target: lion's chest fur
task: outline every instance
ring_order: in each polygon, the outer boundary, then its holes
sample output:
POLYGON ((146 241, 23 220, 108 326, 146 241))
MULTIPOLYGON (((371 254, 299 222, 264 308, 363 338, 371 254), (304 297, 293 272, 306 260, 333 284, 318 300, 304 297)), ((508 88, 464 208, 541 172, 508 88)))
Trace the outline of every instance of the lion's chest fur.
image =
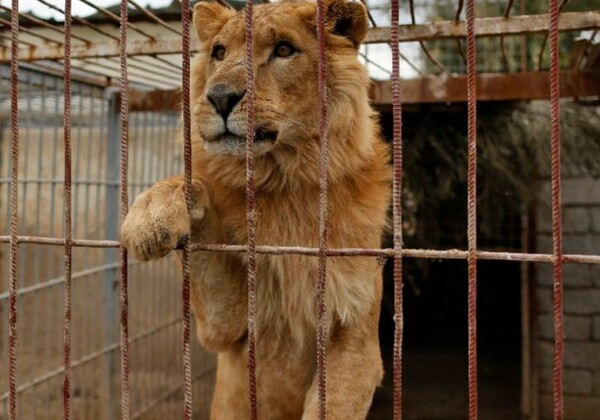
MULTIPOLYGON (((318 260, 317 256, 293 255, 271 255, 259 254, 257 258, 257 326, 259 334, 270 335, 275 348, 290 344, 299 350, 313 344, 316 321, 316 284, 318 276, 318 260)), ((319 247, 319 192, 316 186, 309 190, 280 192, 267 194, 258 193, 256 203, 257 222, 256 227, 256 245, 319 247)), ((374 303, 378 295, 380 276, 376 261, 372 258, 337 258, 328 258, 327 269, 326 302, 328 310, 328 325, 338 322, 342 324, 350 323, 374 303)), ((333 247, 377 247, 383 219, 380 215, 365 218, 370 209, 361 207, 361 202, 355 200, 355 195, 333 191, 330 195, 329 218, 329 244, 333 247)), ((226 194, 217 193, 216 200, 223 229, 226 233, 225 242, 233 244, 247 244, 246 204, 244 194, 235 195, 230 192, 226 194)), ((246 259, 242 256, 244 265, 246 259)))
MULTIPOLYGON (((269 255, 259 254, 257 258, 257 284, 258 328, 264 327, 270 331, 279 330, 277 335, 281 336, 282 329, 286 329, 288 333, 295 334, 313 324, 314 305, 313 299, 317 268, 317 258, 295 255, 269 255)), ((318 243, 318 203, 309 197, 302 199, 296 194, 284 192, 266 195, 258 194, 256 204, 257 221, 256 228, 256 245, 316 247, 318 243)), ((239 195, 235 201, 229 194, 224 203, 227 207, 219 206, 223 230, 226 234, 225 241, 232 244, 247 244, 247 229, 245 205, 245 197, 239 195)))

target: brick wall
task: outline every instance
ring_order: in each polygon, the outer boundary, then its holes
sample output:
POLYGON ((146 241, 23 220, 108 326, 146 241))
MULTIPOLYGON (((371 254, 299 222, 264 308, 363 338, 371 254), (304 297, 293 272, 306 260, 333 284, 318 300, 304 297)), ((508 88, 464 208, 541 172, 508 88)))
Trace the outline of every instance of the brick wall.
MULTIPOLYGON (((566 264, 564 268, 564 303, 565 325, 564 395, 566 419, 600 419, 600 265, 566 264)), ((600 181, 584 177, 567 177, 562 184, 564 253, 600 254, 600 181)), ((552 418, 552 364, 554 331, 552 312, 552 268, 550 264, 537 264, 536 269, 535 296, 534 306, 538 376, 539 413, 541 419, 552 418)), ((540 187, 542 204, 537 207, 537 251, 547 253, 552 251, 550 196, 550 181, 542 181, 540 187)))

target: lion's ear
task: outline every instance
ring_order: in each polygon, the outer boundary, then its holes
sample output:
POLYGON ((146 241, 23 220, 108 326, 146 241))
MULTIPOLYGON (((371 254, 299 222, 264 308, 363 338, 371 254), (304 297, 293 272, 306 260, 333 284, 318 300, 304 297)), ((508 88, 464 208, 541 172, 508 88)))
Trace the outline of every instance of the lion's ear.
POLYGON ((333 34, 345 37, 352 41, 357 48, 364 39, 366 35, 368 23, 367 22, 367 11, 363 4, 359 2, 349 2, 345 0, 324 0, 325 17, 327 29, 333 34))
POLYGON ((193 22, 198 38, 202 42, 206 42, 216 35, 228 19, 235 14, 234 10, 227 8, 216 3, 209 3, 201 1, 194 6, 193 22))

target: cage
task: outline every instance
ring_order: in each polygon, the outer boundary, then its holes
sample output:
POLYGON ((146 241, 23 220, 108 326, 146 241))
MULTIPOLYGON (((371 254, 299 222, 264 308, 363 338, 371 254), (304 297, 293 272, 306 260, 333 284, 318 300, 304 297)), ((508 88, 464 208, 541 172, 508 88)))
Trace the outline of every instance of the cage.
MULTIPOLYGON (((281 249, 213 244, 218 252, 299 253, 325 259, 332 255, 363 254, 386 259, 384 304, 380 324, 380 340, 387 372, 368 418, 564 418, 594 418, 600 410, 599 248, 600 227, 595 134, 599 133, 600 50, 596 42, 600 13, 593 1, 520 1, 367 1, 371 26, 359 54, 372 79, 371 97, 396 160, 403 149, 404 183, 395 189, 394 230, 377 250, 281 249), (483 149, 501 137, 480 127, 502 115, 507 115, 499 130, 515 125, 527 142, 546 142, 545 155, 517 176, 531 177, 508 185, 500 167, 480 163, 504 161, 528 162, 496 150, 520 151, 512 144, 483 149), (557 122, 564 128, 584 124, 573 140, 562 138, 564 151, 590 150, 565 155, 561 207, 557 122), (415 185, 422 178, 425 185, 444 184, 434 201, 415 185), (541 192, 525 204, 519 184, 541 192), (488 190, 476 191, 475 176, 488 190), (434 124, 450 134, 432 133, 434 124), (451 155, 454 140, 462 154, 451 155), (550 98, 551 107, 537 106, 550 98)), ((176 0, 163 6, 127 0, 118 5, 80 0, 72 4, 47 0, 23 1, 0 6, 0 256, 4 281, 0 291, 0 384, 0 418, 33 418, 158 418, 165 415, 208 418, 216 364, 215 357, 191 339, 185 279, 169 259, 145 264, 125 259, 119 251, 119 224, 129 204, 156 181, 183 172, 189 161, 177 140, 189 121, 181 120, 180 104, 190 100, 179 89, 189 78, 189 39, 189 2, 176 0)), ((229 6, 242 10, 247 3, 231 1, 229 6)))

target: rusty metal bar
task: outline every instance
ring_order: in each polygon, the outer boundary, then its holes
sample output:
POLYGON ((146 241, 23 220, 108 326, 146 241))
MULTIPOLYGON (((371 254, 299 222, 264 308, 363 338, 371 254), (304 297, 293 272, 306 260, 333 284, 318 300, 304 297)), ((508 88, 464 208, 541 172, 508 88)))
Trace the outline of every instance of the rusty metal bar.
MULTIPOLYGON (((403 54, 399 53, 401 59, 403 60, 416 72, 421 75, 425 74, 403 54)), ((371 21, 372 27, 376 28, 378 26, 372 15, 369 6, 368 8, 367 0, 360 0, 366 7, 369 20, 371 21)), ((385 72, 391 75, 391 72, 368 58, 366 55, 361 53, 361 56, 369 63, 375 66, 385 72)), ((391 46, 391 42, 387 44, 391 46)))
POLYGON ((402 420, 402 359, 404 323, 403 310, 403 279, 402 275, 403 265, 402 252, 403 248, 402 215, 402 178, 403 172, 402 125, 402 115, 400 89, 400 74, 399 59, 400 55, 398 38, 399 16, 399 0, 391 0, 391 26, 392 72, 391 83, 392 87, 393 149, 393 184, 392 188, 393 196, 392 203, 393 225, 394 267, 393 271, 394 283, 394 319, 395 325, 393 355, 393 420, 402 420))
MULTIPOLYGON (((142 82, 153 85, 155 84, 167 86, 172 86, 178 82, 173 79, 173 73, 169 76, 163 73, 154 70, 149 75, 147 66, 130 63, 128 65, 130 78, 137 77, 142 82), (133 70, 137 72, 137 74, 131 74, 133 70), (145 73, 139 75, 139 71, 145 73), (157 76, 153 76, 154 73, 157 76)), ((95 61, 92 59, 79 60, 79 67, 87 71, 91 71, 90 69, 85 67, 84 65, 96 67, 96 72, 103 74, 106 73, 107 75, 121 72, 120 71, 120 62, 109 58, 98 60, 106 60, 105 62, 95 61)))
MULTIPOLYGON (((502 56, 504 70, 508 72, 510 71, 510 67, 509 62, 506 51, 504 40, 505 39, 504 35, 500 35, 500 44, 502 56)), ((508 2, 504 12, 503 17, 506 19, 508 19, 510 15, 510 12, 514 4, 514 0, 508 0, 508 2)))
POLYGON ((64 275, 65 279, 64 288, 64 317, 63 340, 64 362, 63 397, 63 420, 71 420, 71 375, 72 371, 71 360, 71 316, 72 284, 72 179, 71 110, 71 59, 70 55, 72 34, 71 29, 72 22, 71 9, 72 5, 71 0, 65 0, 64 41, 65 56, 64 61, 64 112, 63 125, 64 147, 64 233, 65 240, 64 251, 64 275))
MULTIPOLYGON (((547 30, 549 19, 547 14, 514 16, 507 19, 501 17, 476 19, 477 36, 515 35, 533 33, 542 33, 547 30)), ((399 42, 424 41, 428 40, 458 38, 466 37, 466 27, 464 23, 451 20, 412 25, 399 25, 399 42)), ((181 38, 159 38, 149 42, 145 40, 133 40, 128 43, 127 50, 127 56, 166 54, 176 54, 181 52, 181 38)), ((596 29, 600 27, 600 11, 590 11, 586 12, 578 12, 562 13, 559 22, 559 31, 575 31, 591 29, 596 29)), ((71 58, 114 57, 119 55, 119 42, 112 41, 104 41, 86 45, 73 45, 71 58)), ((57 47, 41 45, 33 50, 29 48, 20 48, 19 53, 19 59, 25 61, 48 60, 59 60, 64 56, 64 49, 57 47)), ((390 42, 390 27, 378 27, 368 29, 365 43, 385 43, 390 42)), ((7 51, 0 51, 0 62, 8 62, 11 54, 7 51)), ((195 48, 190 52, 198 52, 195 48)))
MULTIPOLYGON (((466 67, 467 62, 467 58, 460 38, 456 38, 455 40, 457 48, 462 58, 463 63, 466 67)), ((454 21, 457 25, 460 21, 460 16, 462 12, 464 5, 464 0, 459 0, 455 14, 454 21)))
MULTIPOLYGON (((438 60, 433 56, 426 46, 423 41, 419 41, 419 44, 423 52, 428 59, 430 61, 443 73, 449 73, 448 69, 438 60)), ((409 0, 409 5, 411 20, 412 25, 416 25, 416 21, 414 9, 414 0, 409 0)))
MULTIPOLYGON (((120 7, 120 51, 121 74, 119 84, 119 90, 121 95, 120 108, 120 133, 121 137, 120 150, 120 202, 121 220, 125 220, 128 210, 129 199, 128 188, 128 152, 129 130, 128 73, 126 48, 127 42, 128 18, 128 11, 127 0, 121 0, 120 7)), ((120 300, 120 344, 121 384, 121 420, 128 420, 130 415, 130 407, 129 396, 130 392, 129 373, 129 356, 128 281, 128 256, 126 248, 120 245, 120 288, 119 292, 120 300)))
MULTIPOLYGON (((47 37, 43 35, 37 33, 26 28, 20 27, 19 31, 41 39, 47 42, 54 43, 59 45, 63 45, 61 41, 47 37)), ((4 19, 0 18, 0 24, 7 26, 7 27, 11 27, 11 22, 4 19)), ((3 50, 3 55, 6 55, 6 59, 1 61, 10 61, 11 59, 7 52, 3 50)), ((19 60, 25 60, 21 56, 21 51, 23 50, 16 48, 19 56, 19 60)), ((63 48, 60 58, 64 58, 64 50, 63 48)), ((27 47, 24 51, 31 51, 31 48, 27 47)), ((35 46, 36 49, 40 46, 35 46)))
MULTIPOLYGON (((76 22, 82 25, 90 28, 96 32, 101 34, 118 42, 119 41, 119 37, 115 35, 104 30, 96 25, 91 23, 86 19, 75 16, 71 18, 76 22)), ((64 15, 65 11, 50 3, 45 0, 36 0, 46 6, 64 15)), ((155 60, 174 68, 181 70, 181 68, 175 64, 169 61, 159 57, 150 56, 155 60)), ((138 61, 138 62, 146 64, 145 62, 135 57, 130 57, 130 60, 138 61)), ((40 46, 32 43, 28 43, 20 41, 30 46, 40 46)), ((171 27, 171 29, 175 30, 177 34, 180 35, 180 32, 171 27)), ((159 20, 161 18, 155 17, 159 20)), ((87 42, 91 42, 89 39, 87 42)))
MULTIPOLYGON (((225 7, 227 7, 233 9, 233 7, 228 3, 223 0, 216 0, 216 3, 220 4, 225 7)), ((190 14, 194 13, 193 12, 193 9, 190 5, 189 10, 190 14)), ((181 6, 182 4, 182 0, 177 0, 177 1, 181 6)))
MULTIPOLYGON (((17 290, 17 296, 22 296, 65 283, 65 275, 59 277, 53 278, 46 281, 34 284, 34 285, 22 287, 17 290)), ((116 262, 111 264, 106 264, 83 270, 72 273, 71 277, 73 280, 89 276, 113 269, 118 268, 118 264, 116 262)), ((9 296, 8 292, 0 293, 0 301, 6 300, 9 296)), ((134 262, 129 262, 129 266, 139 264, 141 263, 136 261, 134 262)))
MULTIPOLYGON (((509 74, 503 73, 477 74, 477 101, 495 101, 541 99, 548 99, 549 91, 550 72, 514 72, 509 74)), ((415 79, 402 79, 401 84, 404 104, 465 102, 467 98, 466 92, 467 80, 465 75, 442 78, 434 76, 428 76, 415 79)), ((596 74, 573 71, 563 71, 560 75, 560 97, 577 97, 600 96, 600 76, 596 74)), ((379 107, 388 107, 392 105, 391 86, 391 81, 378 81, 372 84, 371 101, 379 107)))
POLYGON ((18 271, 17 267, 18 257, 18 244, 17 239, 19 222, 18 217, 18 183, 19 161, 19 127, 18 123, 19 83, 18 45, 19 41, 19 29, 18 0, 12 0, 11 21, 11 52, 10 75, 11 89, 11 151, 10 160, 11 168, 10 199, 10 231, 9 242, 10 246, 9 255, 10 264, 9 273, 9 307, 8 368, 9 410, 8 416, 9 420, 17 420, 17 397, 16 388, 17 366, 17 301, 18 271))
POLYGON ((369 59, 367 55, 362 53, 359 53, 360 57, 365 60, 365 62, 374 66, 380 70, 386 73, 391 76, 392 74, 392 72, 376 62, 370 59, 369 59))
MULTIPOLYGON (((79 0, 83 3, 103 14, 116 23, 121 24, 122 22, 122 17, 120 17, 106 9, 95 4, 88 0, 79 0)), ((127 27, 153 41, 157 40, 155 37, 142 30, 138 27, 132 23, 127 21, 126 23, 127 27)), ((123 11, 122 8, 120 14, 123 15, 123 11)), ((124 11, 127 13, 127 10, 124 11)))
MULTIPOLYGON (((182 63, 183 146, 184 168, 184 191, 188 218, 191 213, 193 204, 192 189, 192 157, 190 87, 190 0, 181 0, 182 35, 181 39, 182 63)), ((182 282, 182 349, 184 409, 183 420, 192 420, 192 376, 190 335, 191 323, 190 298, 191 268, 190 263, 191 249, 191 232, 185 240, 182 256, 183 277, 182 282)))
POLYGON ((550 44, 550 74, 551 130, 551 178, 552 200, 552 227, 553 249, 553 299, 554 333, 553 378, 553 390, 554 420, 562 420, 564 412, 563 393, 564 334, 563 295, 563 277, 562 273, 563 257, 562 228, 561 191, 560 114, 560 82, 559 75, 560 71, 559 52, 559 19, 562 8, 567 4, 568 0, 563 0, 563 4, 559 7, 558 0, 549 0, 549 11, 551 18, 548 33, 550 44))
POLYGON ((367 0, 360 0, 363 5, 364 5, 367 12, 367 15, 370 22, 373 27, 377 27, 377 24, 375 20, 372 15, 371 11, 368 5, 367 0))
POLYGON ((579 54, 575 60, 575 64, 574 67, 575 71, 580 71, 581 69, 581 64, 583 60, 583 59, 593 44, 595 38, 599 31, 598 30, 594 30, 591 35, 584 48, 582 48, 579 54))
MULTIPOLYGON (((548 98, 550 74, 546 72, 522 72, 510 74, 500 73, 477 74, 477 101, 494 101, 540 99, 548 98)), ((400 85, 404 104, 465 102, 467 98, 466 92, 467 80, 465 75, 443 78, 432 76, 428 76, 411 79, 400 79, 400 85)), ((181 92, 175 89, 166 90, 141 91, 132 89, 129 94, 130 111, 174 111, 180 109, 181 99, 181 92)), ((600 96, 600 75, 575 71, 563 71, 560 75, 560 97, 575 97, 600 96)), ((371 103, 380 108, 387 109, 392 106, 391 81, 373 81, 370 93, 371 103)), ((0 183, 8 182, 8 178, 0 178, 0 183)), ((62 182, 62 180, 56 179, 51 182, 62 182)), ((33 182, 35 178, 26 178, 33 182)), ((87 181, 73 181, 82 183, 87 181)))
MULTIPOLYGON (((24 13, 19 13, 19 16, 24 19, 36 23, 42 27, 53 31, 59 33, 64 36, 66 31, 59 26, 53 25, 47 22, 24 13)), ((91 41, 76 35, 70 34, 71 39, 77 39, 87 44, 91 41)), ((12 10, 5 6, 0 5, 0 9, 10 12, 12 10)))
MULTIPOLYGON (((114 35, 107 32, 97 26, 82 18, 76 16, 72 16, 72 20, 78 23, 90 28, 99 33, 105 36, 113 39, 118 41, 119 38, 114 35)), ((64 15, 65 15, 65 11, 54 5, 50 3, 45 0, 36 0, 40 3, 64 15)))
POLYGON ((151 20, 162 27, 180 36, 182 35, 182 33, 170 25, 162 19, 139 4, 134 0, 126 0, 142 13, 151 20))
MULTIPOLYGON (((507 19, 503 17, 480 18, 474 19, 477 30, 475 36, 481 37, 538 33, 543 33, 547 30, 550 19, 549 14, 539 14, 535 15, 525 15, 513 16, 507 19)), ((414 25, 399 25, 399 42, 423 41, 440 39, 461 38, 465 37, 467 32, 465 22, 447 21, 437 21, 414 25)), ((596 28, 600 26, 600 10, 593 11, 561 13, 559 21, 559 31, 576 31, 596 28)), ((370 28, 364 43, 376 43, 389 42, 390 36, 390 27, 370 28)))
MULTIPOLYGON (((549 33, 546 29, 544 32, 543 30, 544 36, 541 42, 539 51, 538 56, 538 70, 541 70, 543 66, 543 56, 546 49, 546 45, 549 37, 549 33)), ((558 13, 559 13, 558 19, 560 19, 560 14, 570 1, 571 0, 562 0, 561 4, 560 4, 558 13)), ((546 28, 549 28, 552 23, 552 13, 549 13, 550 20, 546 28)))
POLYGON ((246 82, 246 117, 247 121, 246 134, 246 208, 247 230, 247 276, 248 298, 247 320, 248 324, 248 345, 249 407, 251 420, 258 420, 258 412, 256 366, 256 283, 257 264, 256 259, 256 222, 257 216, 256 212, 254 170, 255 101, 253 31, 253 0, 247 0, 245 8, 245 34, 246 82))
MULTIPOLYGON (((553 262, 553 254, 486 251, 477 250, 476 257, 481 260, 516 261, 539 262, 553 262)), ((425 249, 403 248, 401 255, 406 258, 437 259, 466 259, 468 255, 468 250, 451 249, 447 250, 425 249)), ((355 256, 392 257, 398 253, 392 248, 328 248, 326 252, 328 257, 351 257, 355 256)), ((278 246, 256 245, 256 254, 277 255, 294 255, 319 256, 319 248, 288 246, 278 246)), ((214 244, 194 244, 190 247, 192 252, 208 251, 213 252, 235 252, 244 253, 248 252, 248 247, 244 245, 214 244)), ((107 240, 94 240, 72 239, 73 247, 102 248, 116 248, 120 247, 120 242, 107 240)), ((65 240, 60 238, 22 236, 16 236, 17 243, 31 243, 58 246, 64 246, 65 240)), ((563 254, 563 263, 577 263, 600 264, 600 255, 572 254, 563 254)), ((10 236, 0 236, 0 243, 10 243, 10 236)))
POLYGON ((319 406, 319 420, 325 420, 327 416, 327 389, 326 385, 327 345, 327 324, 326 320, 327 312, 325 299, 327 274, 327 254, 328 222, 328 153, 327 70, 327 62, 324 7, 324 0, 317 0, 316 23, 317 21, 318 69, 319 133, 319 245, 318 277, 316 285, 317 299, 316 309, 317 317, 316 350, 318 396, 319 406))
MULTIPOLYGON (((34 47, 38 45, 21 39, 20 38, 19 43, 26 45, 30 47, 34 47)), ((0 33, 0 39, 5 40, 10 42, 12 38, 9 36, 4 35, 0 33)), ((2 47, 0 47, 4 49, 9 47, 3 46, 2 47)))
POLYGON ((468 108, 468 165, 467 188, 467 208, 468 226, 467 230, 468 244, 468 355, 468 412, 470 420, 478 420, 478 392, 477 369, 477 205, 477 181, 476 177, 477 159, 477 94, 476 61, 475 16, 475 0, 466 0, 467 42, 467 86, 468 108))

